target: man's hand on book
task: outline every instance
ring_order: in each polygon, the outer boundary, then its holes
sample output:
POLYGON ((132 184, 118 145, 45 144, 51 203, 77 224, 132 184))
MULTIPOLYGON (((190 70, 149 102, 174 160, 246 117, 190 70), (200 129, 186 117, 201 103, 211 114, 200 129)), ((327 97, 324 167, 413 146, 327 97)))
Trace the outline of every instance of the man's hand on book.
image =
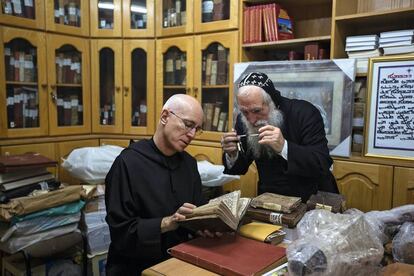
POLYGON ((190 203, 184 203, 173 215, 166 217, 163 218, 161 222, 161 233, 162 233, 175 230, 178 226, 177 221, 184 220, 186 215, 191 214, 193 209, 197 207, 196 206, 190 203))
POLYGON ((217 238, 219 238, 224 234, 220 232, 215 232, 213 233, 206 229, 207 230, 201 230, 197 231, 197 235, 204 237, 211 238, 219 237, 217 238))

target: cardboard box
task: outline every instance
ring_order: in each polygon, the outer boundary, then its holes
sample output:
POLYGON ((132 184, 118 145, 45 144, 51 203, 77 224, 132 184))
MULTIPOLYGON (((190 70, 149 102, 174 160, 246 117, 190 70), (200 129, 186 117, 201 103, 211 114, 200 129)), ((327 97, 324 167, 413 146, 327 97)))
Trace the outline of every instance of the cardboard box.
POLYGON ((88 261, 89 265, 88 270, 88 275, 99 276, 105 276, 106 274, 106 269, 107 253, 101 253, 103 254, 96 255, 92 257, 88 256, 88 261))

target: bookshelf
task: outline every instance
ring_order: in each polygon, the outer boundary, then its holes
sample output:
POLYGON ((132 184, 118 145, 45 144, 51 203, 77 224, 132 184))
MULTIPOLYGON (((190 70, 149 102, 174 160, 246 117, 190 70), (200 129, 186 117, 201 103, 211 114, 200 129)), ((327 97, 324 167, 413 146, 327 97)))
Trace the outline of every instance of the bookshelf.
POLYGON ((45 1, 37 0, 20 2, 19 4, 16 0, 17 5, 13 5, 13 0, 4 0, 1 6, 0 13, 0 23, 6 24, 14 26, 22 27, 41 30, 45 28, 45 1))
POLYGON ((93 37, 122 37, 122 1, 118 0, 113 1, 91 0, 90 3, 90 35, 93 37))
MULTIPOLYGON (((244 8, 260 4, 277 3, 282 5, 293 19, 294 39, 267 42, 249 43, 243 43, 243 17, 242 15, 240 43, 240 60, 244 62, 286 59, 286 52, 291 50, 298 51, 308 44, 317 43, 323 47, 328 47, 331 59, 338 58, 348 58, 345 49, 345 40, 347 36, 354 35, 377 34, 381 32, 403 29, 413 29, 414 8, 409 1, 348 0, 317 0, 277 1, 241 0, 241 14, 244 8)), ((365 157, 362 153, 362 145, 357 145, 354 149, 350 158, 334 158, 334 173, 340 190, 349 200, 346 205, 366 211, 377 209, 387 209, 405 204, 414 203, 414 187, 411 180, 414 174, 414 166, 412 162, 401 160, 393 160, 382 158, 365 157)), ((358 114, 354 118, 361 124, 353 129, 363 142, 364 121, 366 111, 364 109, 365 97, 356 93, 354 106, 358 114)), ((368 82, 366 73, 358 73, 357 81, 362 82, 363 90, 368 82)))
MULTIPOLYGON (((289 51, 294 51, 303 56, 304 50, 304 46, 310 43, 318 43, 320 47, 329 50, 331 37, 332 0, 314 0, 306 1, 302 0, 294 1, 270 1, 242 0, 241 13, 247 8, 278 3, 286 11, 293 22, 294 39, 289 39, 265 42, 265 34, 263 33, 261 42, 247 43, 243 43, 246 32, 241 32, 241 38, 240 42, 242 49, 240 56, 241 61, 250 61, 254 60, 258 61, 273 60, 285 60, 289 59, 289 51)), ((265 32, 264 22, 260 30, 255 29, 254 32, 265 32)), ((241 24, 244 27, 252 23, 244 23, 245 18, 244 15, 241 24)))

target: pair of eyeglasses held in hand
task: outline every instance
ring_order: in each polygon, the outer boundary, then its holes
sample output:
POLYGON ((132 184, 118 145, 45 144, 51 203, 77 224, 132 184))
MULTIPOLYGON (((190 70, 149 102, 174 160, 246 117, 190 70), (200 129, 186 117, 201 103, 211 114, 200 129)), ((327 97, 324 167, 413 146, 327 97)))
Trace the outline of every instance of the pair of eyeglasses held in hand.
POLYGON ((195 132, 196 137, 197 136, 201 134, 203 130, 202 129, 200 126, 195 126, 197 125, 193 122, 189 120, 183 118, 179 116, 172 111, 168 111, 172 114, 181 120, 187 132, 191 132, 194 128, 195 132))

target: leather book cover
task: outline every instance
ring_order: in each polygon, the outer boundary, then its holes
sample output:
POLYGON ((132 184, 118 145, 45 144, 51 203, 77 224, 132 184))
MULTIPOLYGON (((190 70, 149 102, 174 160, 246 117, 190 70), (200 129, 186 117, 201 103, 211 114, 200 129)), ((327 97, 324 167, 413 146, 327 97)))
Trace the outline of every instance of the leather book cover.
POLYGON ((317 43, 313 43, 305 45, 304 50, 304 59, 307 60, 314 60, 318 59, 319 53, 319 44, 317 43))
POLYGON ((26 154, 12 155, 4 155, 0 156, 0 173, 4 173, 14 171, 27 169, 32 168, 38 168, 36 167, 42 168, 46 167, 55 166, 57 162, 37 153, 24 153, 26 154))
POLYGON ((286 196, 278 194, 266 192, 252 199, 251 206, 257 208, 261 208, 286 213, 290 213, 300 205, 301 201, 301 197, 286 196))
POLYGON ((219 238, 212 239, 200 237, 188 242, 182 243, 169 249, 170 254, 174 257, 183 260, 221 275, 260 275, 287 261, 286 260, 286 252, 285 248, 268 244, 250 239, 238 235, 226 234, 219 238))
POLYGON ((282 229, 282 226, 268 223, 258 222, 254 221, 243 225, 239 228, 238 232, 241 236, 270 244, 275 245, 281 242, 284 238, 286 234, 282 229))
POLYGON ((291 213, 287 214, 273 211, 260 208, 249 207, 246 212, 246 217, 250 218, 254 220, 270 223, 278 225, 285 225, 290 228, 294 228, 300 220, 305 214, 307 208, 306 204, 302 203, 291 213))
POLYGON ((317 194, 311 195, 311 196, 307 202, 307 210, 320 209, 325 209, 330 211, 334 213, 341 213, 346 210, 346 201, 344 196, 340 194, 330 193, 331 192, 318 191, 317 194))

